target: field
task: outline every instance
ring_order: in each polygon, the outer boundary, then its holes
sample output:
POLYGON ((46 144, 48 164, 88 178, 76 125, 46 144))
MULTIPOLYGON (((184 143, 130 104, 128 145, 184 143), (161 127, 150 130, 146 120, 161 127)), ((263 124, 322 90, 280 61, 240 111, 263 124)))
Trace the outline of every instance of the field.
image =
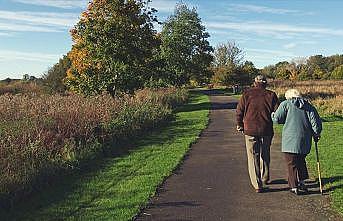
MULTIPOLYGON (((343 215, 343 148, 343 96, 343 81, 314 81, 292 82, 279 82, 277 81, 272 83, 272 89, 282 98, 285 91, 290 88, 296 88, 315 105, 323 120, 323 130, 321 139, 318 144, 319 148, 319 153, 322 171, 323 180, 325 185, 325 189, 332 197, 333 207, 343 215)), ((318 177, 317 172, 314 145, 310 154, 307 158, 308 165, 311 170, 312 177, 318 177)))
POLYGON ((186 101, 188 92, 186 90, 170 88, 161 90, 144 90, 138 91, 132 96, 127 95, 114 99, 108 95, 87 98, 76 95, 65 96, 55 95, 6 95, 0 96, 0 134, 1 138, 0 143, 0 204, 7 206, 15 199, 19 199, 32 192, 39 190, 41 186, 50 185, 63 175, 77 170, 89 161, 111 155, 120 153, 123 145, 129 143, 133 138, 141 136, 147 130, 151 130, 161 127, 175 117, 172 109, 186 101))
POLYGON ((207 125, 209 104, 207 96, 192 92, 190 99, 190 103, 181 107, 176 110, 176 119, 159 131, 141 137, 135 141, 133 145, 136 148, 129 150, 128 153, 120 157, 108 157, 101 161, 92 165, 89 170, 77 175, 64 177, 61 183, 46 190, 42 190, 41 193, 14 207, 9 211, 0 211, 0 216, 6 220, 124 220, 129 220, 139 212, 140 208, 144 207, 150 197, 154 195, 156 188, 171 172, 178 164, 188 150, 191 143, 195 141, 200 133, 207 125), (198 108, 201 103, 208 103, 200 109, 198 108))

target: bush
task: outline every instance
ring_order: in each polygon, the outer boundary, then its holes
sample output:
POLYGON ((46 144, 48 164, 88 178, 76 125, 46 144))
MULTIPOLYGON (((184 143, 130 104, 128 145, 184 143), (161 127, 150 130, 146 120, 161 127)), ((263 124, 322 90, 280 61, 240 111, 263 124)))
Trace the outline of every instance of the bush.
POLYGON ((184 90, 169 88, 171 89, 147 90, 138 91, 134 96, 127 95, 114 99, 108 95, 104 95, 86 98, 78 95, 63 96, 55 95, 30 96, 26 95, 6 95, 0 96, 0 137, 0 195, 12 196, 30 192, 36 185, 46 182, 55 174, 65 170, 69 170, 92 158, 98 157, 116 147, 115 143, 131 139, 149 129, 158 127, 173 117, 172 108, 186 101, 188 93, 184 90))

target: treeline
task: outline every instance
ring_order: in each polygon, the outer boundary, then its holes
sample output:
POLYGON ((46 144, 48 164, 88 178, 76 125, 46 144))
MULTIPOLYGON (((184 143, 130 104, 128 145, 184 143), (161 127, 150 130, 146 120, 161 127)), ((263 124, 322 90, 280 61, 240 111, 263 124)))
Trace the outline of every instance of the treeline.
POLYGON ((300 80, 323 79, 343 79, 343 55, 337 55, 339 54, 326 57, 321 55, 315 55, 308 58, 302 58, 296 59, 290 62, 287 61, 279 62, 276 64, 267 66, 261 70, 261 73, 266 75, 271 78, 279 79, 300 80))
POLYGON ((69 59, 71 63, 67 70, 67 75, 63 80, 65 84, 71 91, 87 95, 99 94, 105 91, 113 95, 124 92, 130 92, 145 87, 180 86, 186 84, 192 79, 202 81, 209 77, 208 67, 212 61, 212 48, 207 40, 209 35, 206 31, 196 10, 188 8, 185 4, 177 4, 174 12, 162 25, 162 31, 158 34, 153 25, 159 23, 155 14, 156 10, 148 5, 149 1, 128 1, 118 0, 116 1, 94 1, 89 4, 87 10, 82 13, 80 20, 71 31, 72 38, 74 43, 71 50, 65 59, 69 59))
POLYGON ((202 85, 211 83, 228 85, 235 84, 248 84, 258 71, 251 62, 245 61, 242 50, 234 42, 228 42, 213 48, 207 40, 210 36, 202 22, 195 8, 189 8, 184 4, 177 4, 174 13, 164 22, 160 23, 155 15, 156 10, 147 6, 150 1, 94 1, 90 3, 86 11, 81 14, 81 19, 70 32, 74 43, 70 52, 51 68, 43 78, 48 86, 55 91, 60 92, 67 90, 86 95, 99 94, 105 91, 113 95, 124 92, 131 93, 135 90, 148 87, 152 88, 189 85, 194 86, 202 85), (162 30, 158 33, 154 28, 155 23, 162 24, 162 30))

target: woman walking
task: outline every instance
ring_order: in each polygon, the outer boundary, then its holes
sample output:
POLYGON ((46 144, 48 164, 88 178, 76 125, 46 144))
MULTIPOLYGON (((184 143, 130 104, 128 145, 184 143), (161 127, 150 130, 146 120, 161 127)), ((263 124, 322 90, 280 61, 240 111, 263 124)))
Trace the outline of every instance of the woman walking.
POLYGON ((301 192, 308 192, 304 182, 304 181, 309 178, 305 159, 311 148, 312 140, 312 136, 315 141, 319 140, 322 129, 322 123, 316 109, 302 97, 298 90, 294 89, 289 89, 285 94, 286 100, 281 103, 275 113, 272 113, 272 121, 279 124, 284 124, 282 135, 282 150, 287 165, 288 173, 288 183, 292 192, 298 195, 301 192))

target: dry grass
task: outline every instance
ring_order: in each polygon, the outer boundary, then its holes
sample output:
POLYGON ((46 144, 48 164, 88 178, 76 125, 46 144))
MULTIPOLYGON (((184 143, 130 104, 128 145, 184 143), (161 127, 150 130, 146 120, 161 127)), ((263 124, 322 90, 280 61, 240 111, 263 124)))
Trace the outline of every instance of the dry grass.
POLYGON ((302 94, 306 98, 313 104, 315 105, 322 115, 328 115, 343 116, 343 81, 325 80, 314 80, 310 81, 277 81, 271 82, 271 89, 277 93, 279 97, 284 98, 284 94, 287 89, 294 88, 298 89, 302 94))
POLYGON ((42 183, 42 176, 46 182, 50 182, 48 178, 61 169, 69 169, 88 159, 93 158, 104 152, 105 144, 112 143, 120 140, 129 139, 148 129, 158 126, 172 116, 172 107, 183 102, 187 99, 187 91, 172 88, 161 90, 140 90, 133 96, 126 95, 120 98, 114 99, 108 95, 87 98, 76 95, 67 96, 51 95, 32 96, 28 95, 6 95, 0 96, 0 191, 0 199, 2 194, 15 194, 23 192, 28 192, 38 183, 42 183))

